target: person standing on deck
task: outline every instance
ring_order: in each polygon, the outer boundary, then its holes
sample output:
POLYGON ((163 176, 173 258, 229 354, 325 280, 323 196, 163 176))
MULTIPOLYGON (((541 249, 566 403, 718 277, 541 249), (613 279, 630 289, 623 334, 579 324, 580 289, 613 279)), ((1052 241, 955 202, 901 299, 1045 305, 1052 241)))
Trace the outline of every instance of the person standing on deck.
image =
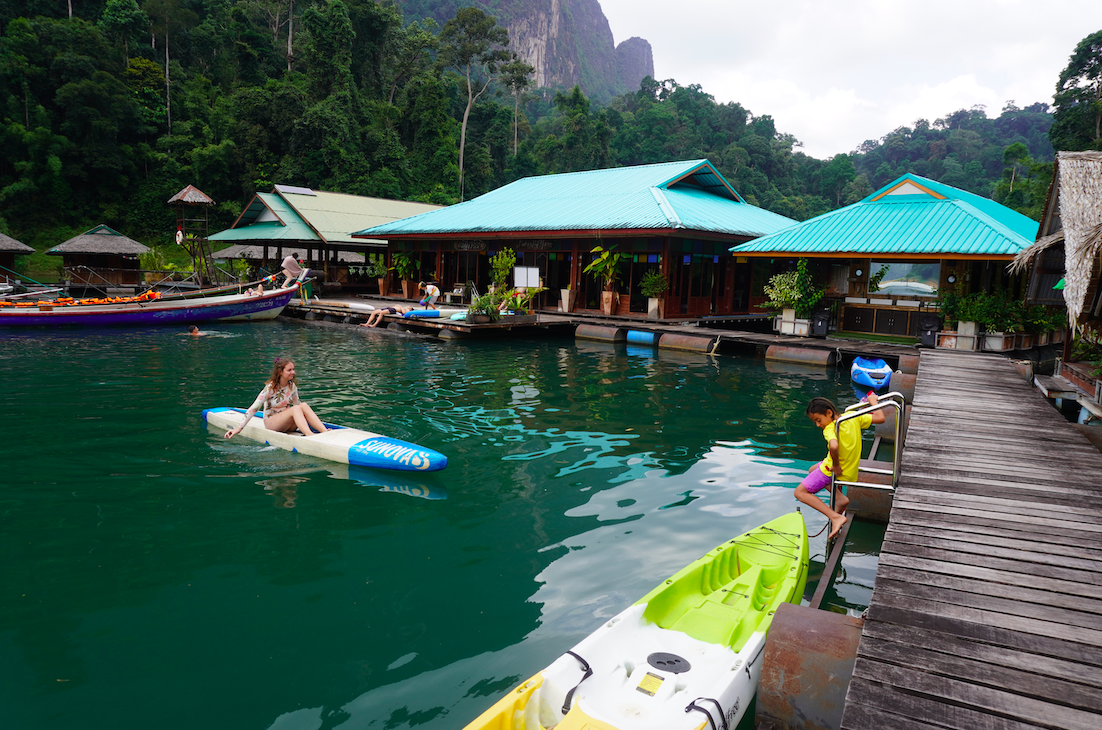
POLYGON ((419 291, 424 291, 424 297, 420 300, 420 304, 428 309, 436 309, 435 304, 440 296, 440 290, 435 284, 423 282, 418 283, 419 291))
POLYGON ((283 272, 287 278, 284 284, 283 288, 287 288, 296 279, 301 275, 303 269, 299 261, 299 254, 295 252, 286 257, 281 264, 283 272))
MULTIPOLYGON (((796 489, 795 496, 801 502, 816 509, 830 519, 832 528, 828 536, 834 538, 848 519, 844 514, 849 499, 839 488, 834 502, 837 512, 814 494, 832 485, 832 474, 836 474, 839 481, 857 481, 861 451, 861 430, 873 424, 884 423, 885 416, 882 410, 847 419, 839 425, 837 419, 839 412, 832 402, 826 398, 816 397, 811 400, 806 409, 806 415, 823 431, 823 435, 828 444, 828 457, 811 467, 808 474, 796 489)), ((879 400, 874 391, 868 393, 868 404, 875 406, 879 400)))

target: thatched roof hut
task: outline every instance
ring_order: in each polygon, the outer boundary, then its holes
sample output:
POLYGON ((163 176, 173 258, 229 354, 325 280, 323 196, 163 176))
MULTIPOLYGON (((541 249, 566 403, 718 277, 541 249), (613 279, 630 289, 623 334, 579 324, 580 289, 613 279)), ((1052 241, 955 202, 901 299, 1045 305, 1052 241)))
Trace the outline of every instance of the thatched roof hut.
POLYGON ((18 254, 23 254, 34 253, 35 249, 7 235, 0 233, 0 252, 18 254))
POLYGON ((147 252, 149 248, 142 244, 129 238, 105 225, 100 225, 49 249, 46 253, 50 255, 89 254, 110 254, 128 256, 135 256, 147 252))
POLYGON ((205 205, 212 206, 216 203, 211 198, 193 185, 189 185, 167 200, 168 204, 182 203, 192 205, 205 205))

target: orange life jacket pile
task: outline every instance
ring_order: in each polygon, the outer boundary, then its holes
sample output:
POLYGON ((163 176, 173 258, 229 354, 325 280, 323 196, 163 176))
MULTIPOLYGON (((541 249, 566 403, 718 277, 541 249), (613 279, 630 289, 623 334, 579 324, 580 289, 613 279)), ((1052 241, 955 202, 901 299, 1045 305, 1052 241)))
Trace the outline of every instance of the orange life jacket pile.
POLYGON ((54 300, 40 300, 36 302, 28 301, 0 301, 0 308, 5 307, 23 308, 28 307, 73 306, 136 303, 152 301, 160 299, 162 294, 151 289, 137 296, 127 297, 112 297, 75 299, 71 297, 60 297, 54 300))

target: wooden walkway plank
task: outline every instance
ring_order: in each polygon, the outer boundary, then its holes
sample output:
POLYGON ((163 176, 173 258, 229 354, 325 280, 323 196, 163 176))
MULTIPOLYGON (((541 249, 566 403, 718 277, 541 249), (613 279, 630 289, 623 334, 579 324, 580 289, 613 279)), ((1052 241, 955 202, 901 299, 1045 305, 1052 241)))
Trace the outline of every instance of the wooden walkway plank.
POLYGON ((1020 523, 1008 523, 1001 519, 988 519, 948 514, 929 507, 920 505, 924 509, 914 509, 905 505, 896 505, 892 511, 892 522, 903 519, 908 523, 918 525, 928 524, 953 529, 966 529, 977 534, 1005 534, 1013 537, 1073 546, 1082 545, 1084 550, 1102 550, 1102 535, 1060 534, 1028 522, 1020 523))
MULTIPOLYGON (((1068 556, 1041 549, 1024 549, 1005 545, 998 548, 997 552, 999 559, 1014 560, 1024 563, 1041 563, 1082 570, 1102 573, 1102 556, 1068 556)), ((894 542, 940 549, 974 555, 989 556, 992 552, 992 544, 969 540, 961 540, 948 537, 904 531, 891 530, 890 539, 894 542)), ((1102 574, 1094 578, 1102 581, 1102 574)))
POLYGON ((953 677, 997 689, 1004 689, 1022 697, 1030 697, 1050 702, 1064 703, 1082 710, 1102 710, 1102 690, 1084 686, 1079 683, 1045 676, 1024 669, 992 665, 969 656, 944 653, 931 646, 906 645, 889 640, 864 637, 860 644, 859 655, 898 666, 953 677))
POLYGON ((961 492, 954 495, 944 491, 935 491, 912 487, 906 490, 903 497, 910 501, 931 504, 951 505, 955 503, 963 505, 982 507, 993 510, 1003 510, 1016 513, 1026 507, 1031 507, 1028 517, 1033 518, 1060 519, 1063 515, 1068 522, 1092 522, 1098 512, 1091 507, 1082 506, 1054 508, 1043 502, 1039 504, 1010 499, 1003 496, 978 495, 961 492))
POLYGON ((944 703, 925 697, 918 697, 890 686, 855 676, 851 682, 841 726, 843 730, 893 730, 897 728, 945 728, 949 730, 1052 730, 1052 726, 1026 723, 1001 715, 990 714, 950 703, 944 703), (901 716, 906 724, 896 725, 893 720, 901 716))
POLYGON ((1039 578, 1055 579, 1069 583, 1082 585, 1082 589, 1086 594, 1102 599, 1102 586, 1096 573, 1051 564, 1012 560, 989 555, 978 555, 955 550, 904 543, 886 539, 883 550, 895 555, 939 561, 949 564, 968 565, 1016 573, 1024 580, 1032 581, 1039 578))
MULTIPOLYGON (((998 511, 947 506, 938 504, 927 504, 919 501, 909 500, 907 506, 912 509, 986 519, 1002 519, 1008 523, 1027 524, 1058 529, 1066 529, 1070 526, 1067 521, 1052 520, 1043 518, 1033 518, 1027 515, 1019 515, 998 511)), ((1077 528, 1091 533, 1097 536, 1102 534, 1102 524, 1076 523, 1077 528)), ((896 499, 900 499, 905 493, 904 489, 896 493, 896 499)))
POLYGON ((1046 702, 985 686, 880 662, 865 661, 855 665, 854 677, 888 684, 915 695, 927 695, 941 702, 950 703, 984 712, 1017 718, 1037 725, 1063 728, 1067 730, 1098 730, 1098 713, 1086 711, 1053 702, 1046 702))
POLYGON ((932 648, 943 653, 949 653, 1000 666, 1017 669, 1029 667, 1031 672, 1050 676, 1102 690, 1102 672, 1084 672, 1081 664, 1071 661, 970 640, 950 634, 879 622, 870 624, 863 633, 863 637, 893 641, 905 646, 932 648))
POLYGON ((1022 550, 1026 545, 1031 555, 1050 555, 1089 559, 1102 564, 1102 555, 1092 550, 1084 550, 1081 545, 1067 545, 1050 542, 1023 541, 1019 538, 1010 536, 1004 531, 996 529, 976 529, 971 527, 967 530, 948 529, 927 523, 918 526, 905 522, 893 520, 889 529, 893 538, 901 542, 912 541, 907 537, 912 536, 923 545, 922 538, 928 538, 978 544, 994 549, 1005 556, 1004 550, 1022 550))
POLYGON ((956 606, 1031 618, 1102 632, 1102 614, 1085 611, 1079 611, 1047 604, 1022 601, 1021 594, 1006 599, 991 592, 981 593, 964 591, 923 583, 910 583, 905 580, 899 581, 885 578, 876 582, 876 590, 885 593, 890 593, 902 598, 912 598, 938 602, 956 606))
POLYGON ((1102 455, 1001 357, 949 351, 922 352, 909 429, 902 456, 900 476, 842 721, 847 730, 918 727, 1005 730, 1032 728, 1102 730, 1102 455))
MULTIPOLYGON (((960 577, 968 577, 995 583, 1019 585, 1023 583, 1021 573, 1016 570, 1006 570, 963 563, 958 561, 952 562, 934 559, 905 556, 894 553, 889 554, 881 553, 880 564, 931 572, 960 577)), ((1044 577, 1032 577, 1029 582, 1031 587, 1052 592, 1054 600, 1059 600, 1064 596, 1079 596, 1092 600, 1100 600, 1098 586, 1085 586, 1078 582, 1044 577)))

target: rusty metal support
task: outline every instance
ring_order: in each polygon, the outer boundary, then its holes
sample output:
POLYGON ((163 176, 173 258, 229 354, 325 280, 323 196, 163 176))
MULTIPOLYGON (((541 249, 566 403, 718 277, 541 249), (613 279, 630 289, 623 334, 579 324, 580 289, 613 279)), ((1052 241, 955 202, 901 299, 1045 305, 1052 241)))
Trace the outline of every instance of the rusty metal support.
POLYGON ((837 730, 840 726, 846 695, 852 674, 863 623, 863 619, 792 604, 782 604, 774 616, 765 647, 756 703, 755 728, 775 730, 837 730))

